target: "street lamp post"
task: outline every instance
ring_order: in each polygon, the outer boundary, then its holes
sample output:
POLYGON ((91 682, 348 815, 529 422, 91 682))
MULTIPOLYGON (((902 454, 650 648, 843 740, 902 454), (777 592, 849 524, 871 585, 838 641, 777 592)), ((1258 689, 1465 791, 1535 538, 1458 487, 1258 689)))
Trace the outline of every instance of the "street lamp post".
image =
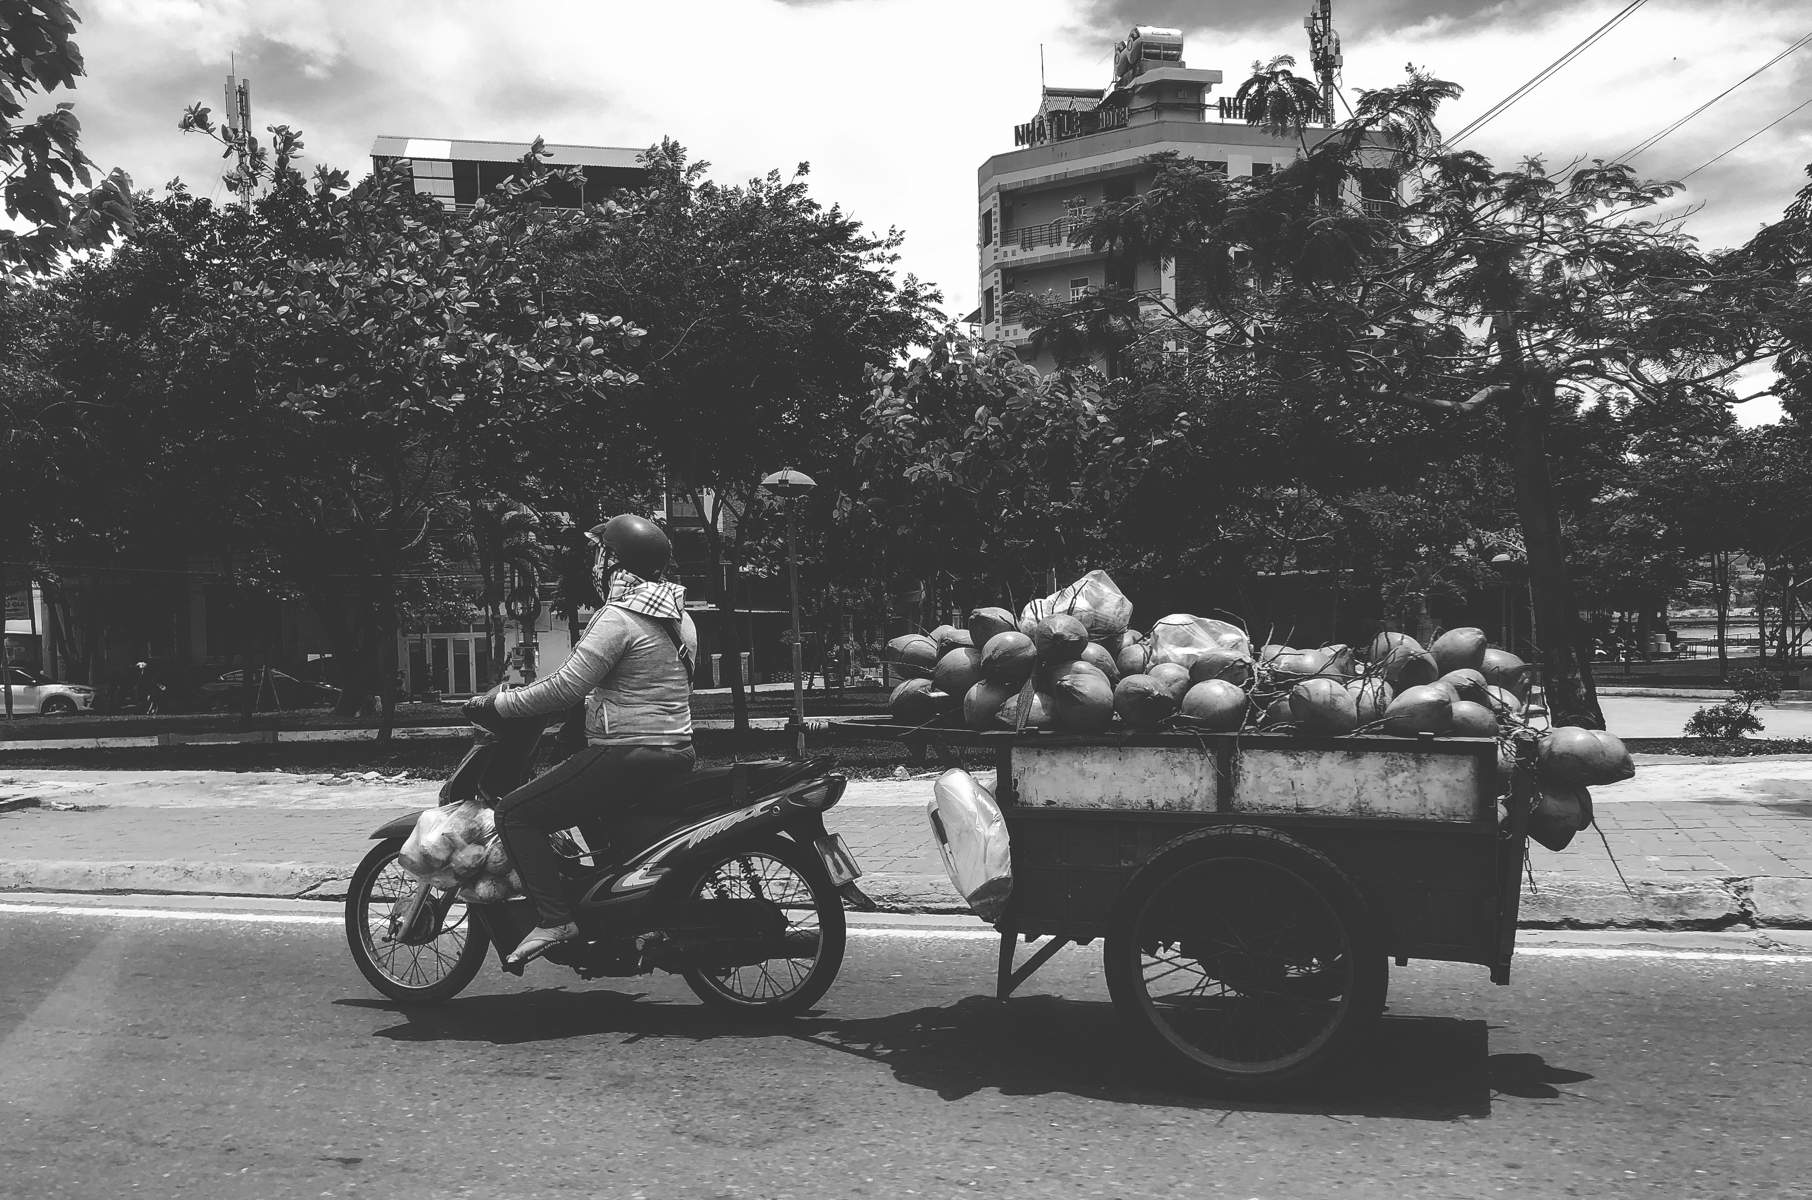
POLYGON ((796 539, 795 500, 805 495, 816 486, 815 481, 803 473, 788 468, 766 476, 761 482, 762 489, 783 499, 786 509, 790 583, 791 591, 793 711, 788 727, 794 738, 795 756, 803 761, 805 755, 805 729, 803 663, 803 636, 799 595, 796 539))

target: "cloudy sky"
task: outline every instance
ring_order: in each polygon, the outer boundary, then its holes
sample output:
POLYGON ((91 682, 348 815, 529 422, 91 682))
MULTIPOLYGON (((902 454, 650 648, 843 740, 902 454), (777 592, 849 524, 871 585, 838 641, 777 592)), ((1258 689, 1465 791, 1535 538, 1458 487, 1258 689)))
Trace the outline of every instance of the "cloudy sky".
MULTIPOLYGON (((1113 43, 1134 21, 1183 27, 1189 66, 1223 70, 1230 93, 1256 58, 1307 53, 1301 19, 1310 1, 1226 0, 1215 5, 1169 0, 701 0, 688 4, 576 0, 77 0, 89 76, 74 96, 93 158, 153 188, 178 175, 200 191, 218 191, 219 162, 207 143, 174 128, 182 106, 198 99, 218 110, 230 57, 251 81, 256 126, 286 123, 304 130, 308 159, 360 170, 378 133, 642 146, 672 135, 729 180, 809 161, 818 196, 840 202, 872 226, 905 230, 905 267, 940 286, 954 315, 975 306, 975 170, 988 155, 1012 148, 1011 128, 1037 107, 1040 45, 1050 83, 1098 87, 1107 81, 1113 43)), ((1466 143, 1497 160, 1619 155, 1740 79, 1812 28, 1812 13, 1794 0, 1647 0, 1612 33, 1466 143)), ((1602 24, 1628 0, 1334 0, 1334 25, 1344 38, 1344 92, 1394 82, 1411 61, 1467 88, 1441 124, 1457 130, 1602 24)), ((1782 211, 1812 163, 1812 106, 1691 178, 1675 209, 1699 206, 1686 227, 1709 246, 1735 244, 1782 211)), ((1676 179, 1812 96, 1812 45, 1742 87, 1635 161, 1644 173, 1676 179)))

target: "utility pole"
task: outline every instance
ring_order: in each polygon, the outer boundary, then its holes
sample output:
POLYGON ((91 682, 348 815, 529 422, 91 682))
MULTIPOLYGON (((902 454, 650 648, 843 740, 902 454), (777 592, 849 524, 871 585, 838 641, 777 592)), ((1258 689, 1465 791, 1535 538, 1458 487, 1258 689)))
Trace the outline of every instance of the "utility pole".
POLYGON ((1304 19, 1304 25, 1309 34, 1311 66, 1320 83, 1321 101, 1325 123, 1331 127, 1335 122, 1334 97, 1334 76, 1343 63, 1340 39, 1331 24, 1331 0, 1317 0, 1317 4, 1304 19))

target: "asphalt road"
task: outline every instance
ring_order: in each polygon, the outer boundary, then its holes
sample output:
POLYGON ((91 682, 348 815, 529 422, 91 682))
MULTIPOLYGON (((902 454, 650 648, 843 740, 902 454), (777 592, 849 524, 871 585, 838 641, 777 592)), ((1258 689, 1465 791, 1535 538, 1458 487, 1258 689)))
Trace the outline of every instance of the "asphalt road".
POLYGON ((844 976, 817 1014, 767 1034, 727 1027, 667 977, 589 985, 544 964, 519 981, 488 970, 467 994, 438 1009, 404 1013, 373 995, 348 960, 338 927, 317 917, 207 919, 0 910, 0 1197, 646 1197, 1143 1197, 1804 1196, 1812 1193, 1807 1037, 1812 961, 1565 949, 1524 956, 1510 988, 1493 988, 1480 969, 1420 963, 1393 973, 1391 1010, 1371 1056, 1296 1104, 1231 1104, 1177 1090, 1136 1063, 1106 1001, 1095 951, 1067 949, 1006 1006, 990 1000, 993 942, 950 932, 870 932, 853 937, 844 976))
MULTIPOLYGON (((1682 736, 1684 725, 1696 711, 1716 704, 1715 700, 1678 697, 1642 697, 1611 696, 1600 698, 1607 729, 1622 738, 1670 738, 1682 736)), ((1758 714, 1764 726, 1761 738, 1812 738, 1812 701, 1783 701, 1778 704, 1762 708, 1758 714)))

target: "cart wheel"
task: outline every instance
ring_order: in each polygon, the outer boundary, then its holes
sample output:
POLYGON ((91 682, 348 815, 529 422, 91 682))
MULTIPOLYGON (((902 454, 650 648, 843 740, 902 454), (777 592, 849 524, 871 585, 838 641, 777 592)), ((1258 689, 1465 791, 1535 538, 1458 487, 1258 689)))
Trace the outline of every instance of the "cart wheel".
POLYGON ((1273 829, 1251 826, 1224 826, 1184 836, 1166 845, 1136 872, 1113 909, 1105 940, 1105 974, 1116 1009, 1146 1047, 1195 1082, 1238 1093, 1272 1092, 1298 1083, 1322 1070, 1356 1041, 1384 1010, 1388 966, 1380 937, 1364 900, 1352 883, 1328 858, 1273 829))

